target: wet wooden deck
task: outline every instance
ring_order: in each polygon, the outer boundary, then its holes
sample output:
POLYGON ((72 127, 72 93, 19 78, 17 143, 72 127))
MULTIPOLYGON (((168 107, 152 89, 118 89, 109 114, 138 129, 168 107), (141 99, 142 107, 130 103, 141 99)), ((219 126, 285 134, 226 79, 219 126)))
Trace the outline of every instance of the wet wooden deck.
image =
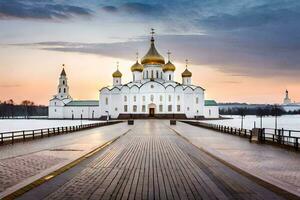
POLYGON ((122 137, 102 152, 97 155, 95 159, 88 163, 80 173, 74 174, 72 178, 65 182, 61 181, 61 186, 55 188, 47 195, 46 199, 281 199, 281 197, 231 169, 208 155, 172 131, 166 122, 158 121, 141 121, 136 124, 128 134, 122 137))

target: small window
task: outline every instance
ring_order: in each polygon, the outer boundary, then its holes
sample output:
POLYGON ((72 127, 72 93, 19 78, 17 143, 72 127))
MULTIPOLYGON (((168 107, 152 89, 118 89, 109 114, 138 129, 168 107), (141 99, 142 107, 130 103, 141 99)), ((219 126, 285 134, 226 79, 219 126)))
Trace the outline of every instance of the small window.
POLYGON ((64 93, 66 93, 66 88, 64 88, 64 93))
POLYGON ((154 95, 150 95, 152 96, 150 97, 152 102, 154 101, 154 95))
POLYGON ((171 80, 171 74, 169 74, 169 80, 171 80))
POLYGON ((144 105, 142 105, 142 112, 146 112, 146 106, 144 105))
MULTIPOLYGON (((115 111, 118 111, 118 109, 119 108, 115 107, 115 111)), ((94 112, 94 111, 93 110, 93 112, 94 112)))
POLYGON ((209 116, 211 116, 211 110, 209 108, 209 116))
POLYGON ((172 112, 172 105, 168 105, 168 112, 172 112))
POLYGON ((118 80, 116 80, 116 83, 118 83, 118 80))
POLYGON ((169 96, 168 99, 169 97, 169 102, 171 102, 172 98, 170 94, 169 96))
POLYGON ((187 111, 191 110, 189 109, 191 108, 187 107, 187 111))
POLYGON ((137 105, 133 105, 133 112, 137 112, 137 105))
POLYGON ((57 103, 57 102, 54 103, 56 107, 57 103))
POLYGON ((124 112, 128 112, 128 106, 126 105, 124 105, 124 112))
POLYGON ((142 97, 143 103, 145 100, 145 96, 142 97))
POLYGON ((124 96, 124 102, 127 102, 127 96, 124 96))
POLYGON ((135 81, 135 74, 133 74, 133 81, 135 81))
POLYGON ((154 76, 154 71, 152 69, 151 73, 151 77, 153 80, 154 76))
POLYGON ((156 71, 156 78, 159 78, 159 73, 160 72, 156 71))
POLYGON ((61 93, 61 88, 59 88, 59 93, 61 93))
POLYGON ((65 85, 65 81, 63 81, 63 85, 65 85))
POLYGON ((154 87, 154 85, 151 85, 152 90, 154 87))
POLYGON ((162 103, 163 99, 163 96, 161 94, 160 96, 160 100, 162 103))
POLYGON ((108 98, 106 96, 105 100, 105 104, 108 105, 108 98))
POLYGON ((163 112, 163 105, 159 105, 159 112, 163 112))
POLYGON ((146 71, 146 76, 147 80, 149 77, 149 73, 150 72, 146 71))
POLYGON ((196 98, 196 104, 200 103, 199 102, 199 98, 197 96, 196 98))
POLYGON ((56 112, 56 108, 54 111, 56 112))
POLYGON ((177 112, 180 112, 180 105, 177 105, 177 112))
POLYGON ((177 101, 180 101, 180 96, 178 95, 177 97, 177 101))
POLYGON ((161 72, 160 76, 162 79, 163 75, 162 72, 161 72))

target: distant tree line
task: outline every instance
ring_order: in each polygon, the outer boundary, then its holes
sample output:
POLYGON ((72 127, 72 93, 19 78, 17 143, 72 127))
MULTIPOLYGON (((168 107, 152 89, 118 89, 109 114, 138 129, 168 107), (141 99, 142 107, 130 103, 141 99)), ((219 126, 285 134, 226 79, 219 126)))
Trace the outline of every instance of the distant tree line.
POLYGON ((22 101, 20 104, 15 104, 15 103, 11 98, 10 100, 4 101, 0 101, 0 118, 9 118, 22 117, 27 118, 31 116, 47 116, 48 114, 48 108, 47 106, 39 105, 35 105, 35 103, 31 101, 27 100, 22 101))
POLYGON ((248 107, 224 108, 220 108, 219 112, 220 112, 221 115, 240 115, 241 113, 241 112, 246 115, 254 115, 261 116, 259 115, 268 116, 274 116, 275 113, 273 112, 278 112, 279 114, 279 115, 298 114, 300 114, 300 110, 290 111, 286 111, 279 105, 265 105, 267 106, 253 107, 250 108, 248 107))
POLYGON ((274 116, 275 121, 275 125, 274 128, 277 129, 278 129, 278 116, 289 114, 300 114, 300 110, 296 111, 290 111, 288 112, 283 109, 282 106, 278 105, 267 105, 263 107, 254 107, 250 108, 248 107, 228 108, 224 109, 220 109, 220 114, 227 115, 237 115, 241 116, 241 129, 243 129, 244 125, 244 120, 246 115, 255 115, 260 118, 260 128, 263 128, 263 117, 268 116, 274 116))

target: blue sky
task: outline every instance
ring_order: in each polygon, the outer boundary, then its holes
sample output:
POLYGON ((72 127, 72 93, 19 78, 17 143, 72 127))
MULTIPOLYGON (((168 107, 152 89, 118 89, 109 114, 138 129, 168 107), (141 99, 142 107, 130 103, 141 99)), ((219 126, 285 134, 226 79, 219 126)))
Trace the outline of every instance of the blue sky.
MULTIPOLYGON (((127 59, 134 60, 136 51, 145 52, 148 47, 145 43, 149 38, 149 31, 151 27, 155 28, 157 33, 156 37, 163 52, 169 49, 173 52, 172 56, 176 62, 181 63, 188 57, 197 70, 203 66, 227 76, 234 77, 240 76, 252 79, 271 79, 265 83, 270 85, 273 80, 281 81, 282 85, 279 89, 290 87, 297 93, 298 81, 300 73, 300 21, 300 1, 294 0, 211 0, 187 1, 183 0, 165 1, 155 0, 151 1, 85 0, 87 1, 71 0, 66 1, 58 0, 0 0, 0 43, 7 48, 7 44, 24 49, 37 49, 51 51, 59 53, 65 52, 103 56, 118 59, 127 59)), ((227 101, 242 100, 247 101, 247 99, 232 98, 227 101)), ((243 83, 243 87, 251 87, 251 80, 248 85, 243 83)), ((5 71, 2 64, 0 71, 5 71)), ((0 85, 8 85, 5 81, 0 85)))

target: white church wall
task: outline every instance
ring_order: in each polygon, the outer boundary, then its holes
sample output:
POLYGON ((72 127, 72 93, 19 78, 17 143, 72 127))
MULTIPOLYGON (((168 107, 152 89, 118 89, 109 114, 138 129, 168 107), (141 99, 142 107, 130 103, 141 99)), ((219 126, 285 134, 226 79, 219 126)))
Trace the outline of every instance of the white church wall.
POLYGON ((217 106, 205 106, 204 111, 204 117, 207 118, 219 118, 219 107, 217 106))

